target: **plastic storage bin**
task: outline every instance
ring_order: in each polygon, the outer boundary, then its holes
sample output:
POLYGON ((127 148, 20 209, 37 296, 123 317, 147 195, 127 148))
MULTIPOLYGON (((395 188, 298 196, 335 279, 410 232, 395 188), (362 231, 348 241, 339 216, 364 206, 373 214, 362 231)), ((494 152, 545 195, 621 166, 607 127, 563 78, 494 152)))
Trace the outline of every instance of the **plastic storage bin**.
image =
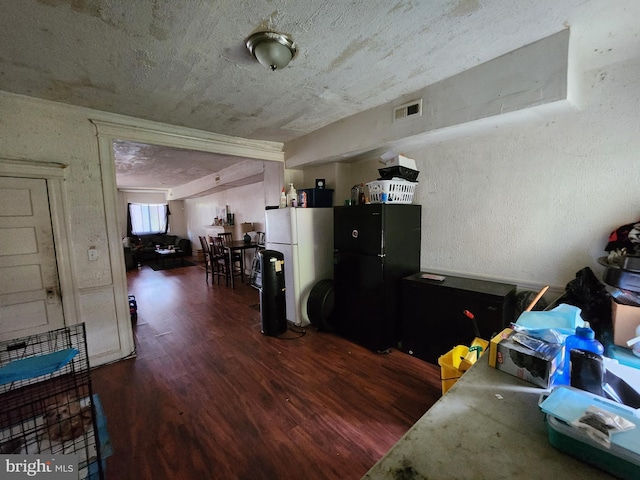
POLYGON ((462 375, 464 371, 460 369, 462 361, 467 355, 470 347, 459 345, 440 357, 439 356, 438 363, 441 367, 441 372, 442 394, 444 395, 455 383, 462 375))
POLYGON ((546 418, 549 441, 551 445, 561 451, 623 479, 637 479, 640 471, 640 421, 637 410, 585 391, 571 387, 563 386, 558 386, 539 404, 539 408, 546 414, 546 418), (580 417, 589 406, 594 406, 619 415, 634 424, 635 428, 622 432, 614 433, 611 438, 611 444, 608 448, 591 439, 586 432, 572 426, 571 423, 580 417))
POLYGON ((417 183, 400 180, 379 180, 367 183, 369 191, 369 199, 370 203, 399 204, 410 204, 412 203, 415 190, 417 183))
POLYGON ((633 480, 638 478, 640 470, 640 456, 632 452, 625 450, 614 445, 608 450, 591 439, 584 433, 562 421, 552 416, 547 415, 546 420, 549 442, 555 448, 584 462, 588 463, 612 474, 621 479, 633 480))

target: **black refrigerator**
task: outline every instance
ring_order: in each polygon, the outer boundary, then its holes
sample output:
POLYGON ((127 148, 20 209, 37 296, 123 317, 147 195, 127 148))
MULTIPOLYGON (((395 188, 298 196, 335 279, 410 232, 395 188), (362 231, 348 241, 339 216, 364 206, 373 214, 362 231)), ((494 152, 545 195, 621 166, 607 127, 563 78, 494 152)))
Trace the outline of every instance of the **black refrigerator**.
POLYGON ((334 308, 332 324, 337 334, 374 351, 385 351, 396 346, 401 337, 401 321, 399 300, 402 278, 420 271, 421 217, 421 206, 408 204, 365 204, 361 205, 334 207, 334 308))

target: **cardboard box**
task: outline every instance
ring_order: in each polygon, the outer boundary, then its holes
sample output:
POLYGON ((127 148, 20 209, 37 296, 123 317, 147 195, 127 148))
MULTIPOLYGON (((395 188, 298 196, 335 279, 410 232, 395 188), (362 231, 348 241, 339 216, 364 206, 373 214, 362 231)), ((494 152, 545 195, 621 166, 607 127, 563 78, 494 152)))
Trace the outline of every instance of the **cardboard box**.
POLYGON ((635 330, 640 324, 640 307, 621 304, 612 299, 612 319, 614 339, 614 344, 623 347, 629 348, 626 342, 636 336, 635 330))
POLYGON ((550 388, 558 373, 558 368, 561 364, 563 355, 563 345, 549 343, 518 333, 511 329, 507 328, 491 339, 489 349, 489 365, 500 370, 543 388, 550 388))
POLYGON ((389 159, 384 162, 386 167, 400 166, 408 168, 413 170, 417 170, 416 161, 407 157, 403 155, 397 155, 390 159, 389 159))

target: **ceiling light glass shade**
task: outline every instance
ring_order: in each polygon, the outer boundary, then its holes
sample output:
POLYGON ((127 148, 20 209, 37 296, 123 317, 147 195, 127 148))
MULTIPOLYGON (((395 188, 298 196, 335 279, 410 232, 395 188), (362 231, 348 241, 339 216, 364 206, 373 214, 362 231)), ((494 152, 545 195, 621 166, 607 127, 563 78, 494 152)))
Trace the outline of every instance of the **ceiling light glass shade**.
POLYGON ((287 66, 296 53, 296 47, 293 41, 286 35, 274 32, 257 32, 249 37, 246 42, 246 46, 255 58, 263 65, 273 70, 281 69, 287 66))

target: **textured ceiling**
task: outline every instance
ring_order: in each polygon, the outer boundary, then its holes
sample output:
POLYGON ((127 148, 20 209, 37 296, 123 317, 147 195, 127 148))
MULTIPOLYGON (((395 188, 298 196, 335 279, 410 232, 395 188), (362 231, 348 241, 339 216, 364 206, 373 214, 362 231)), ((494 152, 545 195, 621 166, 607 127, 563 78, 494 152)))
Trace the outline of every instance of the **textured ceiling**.
POLYGON ((132 142, 118 141, 113 143, 114 157, 116 161, 116 173, 119 188, 141 188, 141 187, 166 189, 185 184, 231 166, 238 162, 238 157, 218 155, 197 151, 163 147, 132 142), (145 182, 141 183, 143 177, 145 182))
MULTIPOLYGON (((190 0, 186 1, 164 0, 2 0, 0 4, 0 90, 166 123, 247 138, 285 142, 328 124, 395 99, 561 30, 585 7, 604 3, 597 0, 423 0, 405 1, 371 0, 332 1, 324 0, 190 0), (273 73, 259 64, 248 53, 243 42, 252 32, 270 28, 290 35, 298 45, 298 54, 287 68, 273 73)), ((140 145, 118 146, 118 184, 160 186, 160 180, 134 178, 137 171, 150 171, 131 156, 144 151, 147 158, 155 157, 158 170, 174 175, 162 162, 163 154, 140 145), (121 173, 127 173, 129 180, 122 180, 121 173)), ((176 175, 164 181, 164 187, 216 168, 195 154, 195 167, 186 167, 187 156, 176 175)))

